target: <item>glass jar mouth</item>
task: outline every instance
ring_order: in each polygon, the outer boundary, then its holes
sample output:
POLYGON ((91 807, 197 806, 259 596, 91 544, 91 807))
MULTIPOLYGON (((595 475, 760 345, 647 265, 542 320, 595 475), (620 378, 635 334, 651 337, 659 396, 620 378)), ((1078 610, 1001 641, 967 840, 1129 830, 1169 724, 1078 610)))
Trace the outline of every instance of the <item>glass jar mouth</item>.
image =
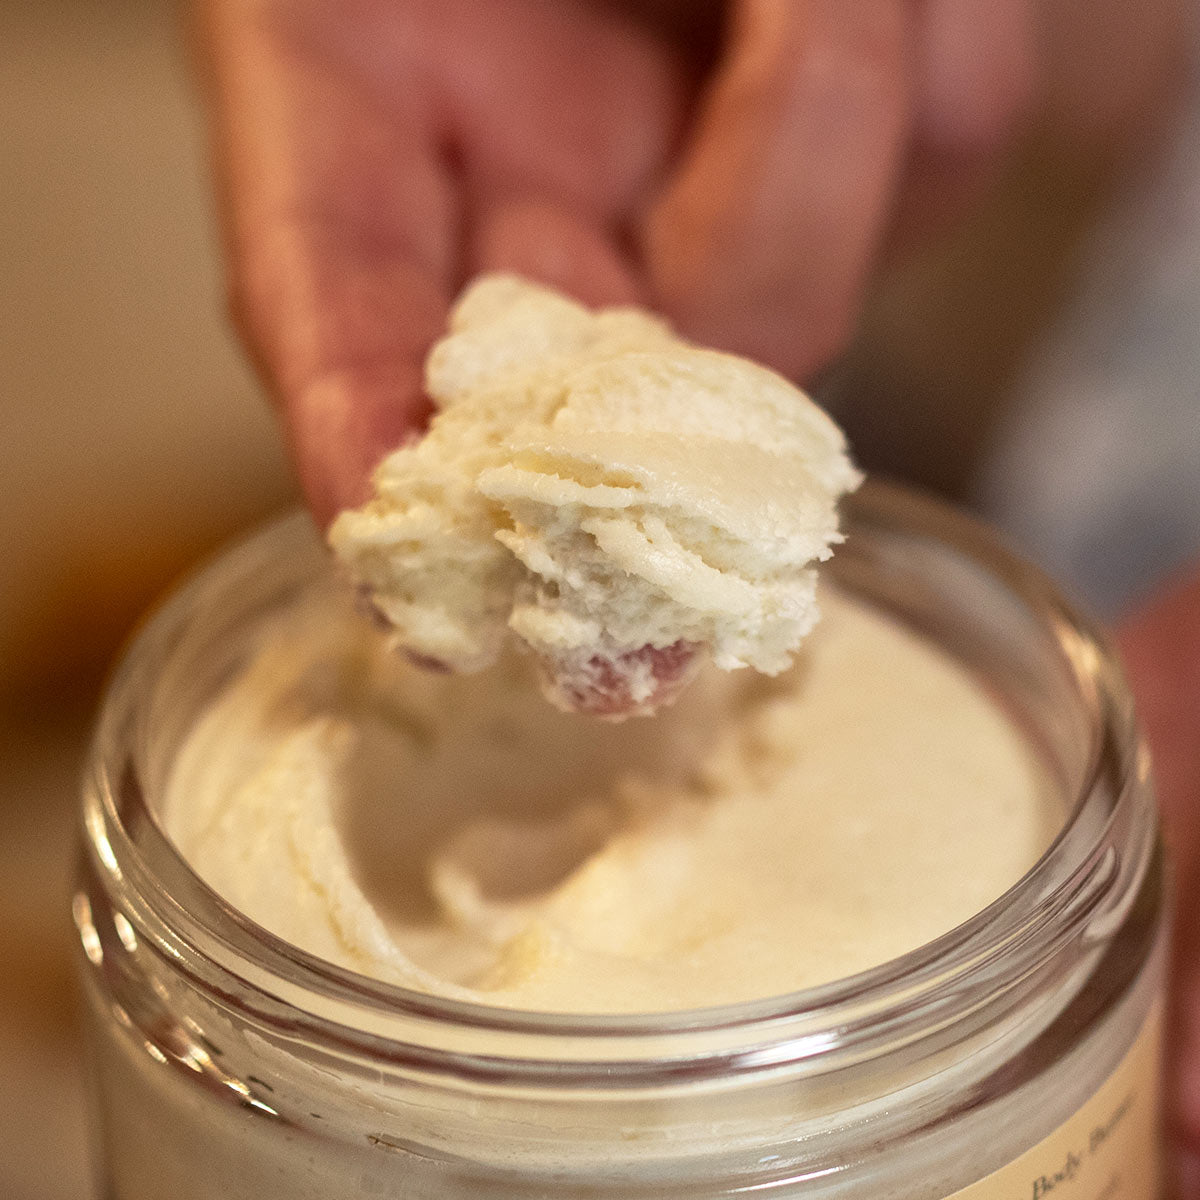
MULTIPOLYGON (((145 782, 150 754, 146 726, 154 711, 153 686, 187 639, 194 615, 217 606, 236 580, 256 579, 264 563, 292 560, 291 592, 303 585, 295 566, 320 559, 306 517, 292 514, 268 526, 199 572, 152 616, 129 647, 108 688, 85 782, 85 822, 89 869, 119 891, 130 937, 166 960, 195 987, 262 1029, 316 1041, 338 1054, 474 1080, 550 1082, 560 1086, 617 1087, 751 1074, 782 1068, 825 1070, 869 1059, 914 1038, 934 1036, 966 1017, 1008 1011, 1033 990, 1065 944, 1103 940, 1122 918, 1154 856, 1154 834, 1133 836, 1137 806, 1145 806, 1148 766, 1119 666, 1103 635, 1042 575, 1009 551, 981 523, 895 485, 872 480, 847 502, 848 541, 826 568, 838 586, 869 593, 874 581, 903 577, 911 556, 941 554, 942 568, 985 597, 997 622, 1030 622, 1053 647, 1089 738, 1084 764, 1071 782, 1072 803, 1060 833, 1032 869, 1003 895, 969 920, 916 950, 853 976, 788 994, 708 1008, 653 1014, 569 1014, 528 1011, 429 995, 358 975, 286 943, 231 907, 192 871, 158 824, 145 782)), ((904 617, 920 630, 930 601, 916 586, 908 595, 904 617)), ((287 590, 278 588, 259 603, 265 612, 287 590)))

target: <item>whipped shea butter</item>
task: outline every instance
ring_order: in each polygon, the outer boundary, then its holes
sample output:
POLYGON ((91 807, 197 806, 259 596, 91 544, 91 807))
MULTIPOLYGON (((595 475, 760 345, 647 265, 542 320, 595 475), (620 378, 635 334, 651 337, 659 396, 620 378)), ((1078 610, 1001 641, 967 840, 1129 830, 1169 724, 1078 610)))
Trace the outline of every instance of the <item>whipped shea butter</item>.
POLYGON ((860 484, 836 428, 791 385, 754 365, 686 345, 645 313, 588 310, 515 279, 494 276, 467 292, 427 367, 437 411, 429 434, 381 464, 370 501, 331 528, 339 570, 302 517, 281 522, 227 553, 173 598, 136 640, 105 701, 84 788, 85 837, 74 904, 93 1064, 98 1195, 115 1200, 341 1200, 346 1197, 714 1198, 756 1193, 821 1200, 1158 1200, 1156 1086, 1164 928, 1162 861, 1145 760, 1121 676, 1106 647, 1045 582, 969 521, 896 489, 860 484))
POLYGON ((783 669, 816 619, 816 565, 838 540, 836 501, 859 482, 838 429, 808 398, 776 374, 743 359, 690 346, 649 315, 633 308, 590 311, 560 295, 506 275, 484 276, 467 290, 451 315, 449 334, 433 348, 426 366, 426 389, 437 407, 428 434, 386 458, 374 475, 374 498, 361 510, 342 514, 330 529, 330 542, 396 630, 396 640, 419 660, 471 672, 491 664, 509 639, 531 649, 541 663, 547 697, 560 707, 607 717, 654 710, 678 691, 706 652, 724 670, 748 666, 773 675, 783 669))

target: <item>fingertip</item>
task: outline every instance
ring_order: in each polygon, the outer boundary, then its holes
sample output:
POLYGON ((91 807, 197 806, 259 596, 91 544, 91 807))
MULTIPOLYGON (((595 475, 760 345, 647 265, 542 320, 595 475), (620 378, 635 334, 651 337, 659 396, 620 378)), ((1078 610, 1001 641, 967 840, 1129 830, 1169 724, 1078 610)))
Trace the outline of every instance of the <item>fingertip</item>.
POLYGON ((432 405, 421 389, 418 369, 393 366, 373 368, 349 368, 322 376, 284 404, 284 414, 300 486, 308 507, 320 528, 325 529, 342 510, 360 506, 371 496, 371 474, 388 453, 425 431, 432 405))
POLYGON ((974 162, 999 155, 1010 145, 1033 113, 1040 90, 1041 73, 1036 16, 1028 0, 929 0, 920 28, 918 64, 917 135, 923 148, 934 155, 974 162))
POLYGON ((369 478, 375 464, 366 461, 361 447, 347 437, 344 407, 323 388, 317 387, 305 396, 289 429, 292 456, 305 503, 319 528, 326 530, 339 512, 363 504, 369 493, 369 478))

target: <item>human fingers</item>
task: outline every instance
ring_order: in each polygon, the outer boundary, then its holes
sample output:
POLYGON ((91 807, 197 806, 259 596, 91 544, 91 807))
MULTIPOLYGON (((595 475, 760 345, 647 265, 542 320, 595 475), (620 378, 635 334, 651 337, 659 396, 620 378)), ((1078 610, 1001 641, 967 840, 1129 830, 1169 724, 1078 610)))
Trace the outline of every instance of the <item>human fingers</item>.
POLYGON ((914 107, 915 28, 912 4, 901 0, 742 0, 734 6, 729 46, 698 113, 678 170, 667 182, 646 221, 643 244, 648 279, 661 305, 690 336, 758 357, 792 376, 803 376, 828 360, 848 335, 891 212, 904 161, 914 107))
POLYGON ((633 19, 635 5, 571 0, 550 6, 537 0, 497 0, 483 8, 471 0, 445 0, 442 7, 445 99, 459 149, 466 202, 463 251, 466 274, 498 269, 511 270, 557 287, 591 305, 647 300, 626 235, 629 220, 674 147, 682 120, 687 84, 678 48, 654 28, 633 19))
POLYGON ((1200 574, 1199 570, 1169 589, 1126 622, 1120 631, 1119 644, 1153 757, 1156 784, 1174 866, 1176 890, 1169 1068, 1168 1111, 1182 1197, 1195 1195, 1194 1185, 1200 1181, 1200 574))
POLYGON ((223 195, 233 310, 282 414, 303 490, 316 518, 325 524, 339 509, 363 500, 369 471, 383 454, 421 424, 425 411, 420 372, 424 353, 444 323, 456 248, 458 198, 451 172, 439 151, 436 116, 418 66, 398 60, 391 64, 397 85, 386 109, 355 77, 353 66, 339 56, 334 27, 349 21, 368 42, 379 5, 274 4, 252 0, 209 0, 198 12, 214 126, 214 154, 223 195))

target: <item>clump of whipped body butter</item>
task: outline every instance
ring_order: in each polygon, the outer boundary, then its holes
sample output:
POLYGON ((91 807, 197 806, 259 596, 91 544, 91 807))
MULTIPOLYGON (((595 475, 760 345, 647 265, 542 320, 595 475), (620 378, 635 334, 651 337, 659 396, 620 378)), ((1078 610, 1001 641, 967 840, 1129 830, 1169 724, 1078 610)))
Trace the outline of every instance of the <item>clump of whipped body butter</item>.
POLYGON ((748 666, 771 676, 783 670, 817 618, 815 567, 838 541, 837 501, 860 482, 838 427, 798 389, 768 369, 736 357, 688 345, 650 314, 628 307, 591 311, 561 295, 508 275, 489 275, 469 286, 452 313, 449 333, 433 348, 426 365, 426 388, 437 409, 426 435, 386 457, 374 475, 372 500, 334 521, 329 540, 415 662, 471 673, 495 663, 509 637, 531 648, 541 664, 544 694, 560 708, 613 718, 652 712, 677 694, 707 655, 722 670, 748 666))

